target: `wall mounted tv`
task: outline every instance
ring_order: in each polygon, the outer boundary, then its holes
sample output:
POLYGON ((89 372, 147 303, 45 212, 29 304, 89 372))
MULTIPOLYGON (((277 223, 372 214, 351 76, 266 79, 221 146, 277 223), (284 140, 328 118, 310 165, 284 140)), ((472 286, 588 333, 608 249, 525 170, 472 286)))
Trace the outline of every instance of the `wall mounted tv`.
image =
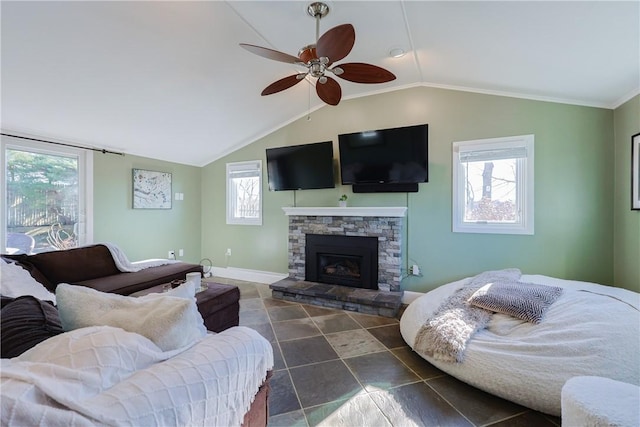
POLYGON ((266 149, 267 168, 269 188, 272 191, 335 188, 333 153, 333 141, 328 141, 309 144, 271 148, 266 149))
POLYGON ((340 167, 342 184, 353 184, 353 192, 418 192, 418 183, 428 182, 428 124, 394 128, 360 132, 339 135, 339 145, 340 167))

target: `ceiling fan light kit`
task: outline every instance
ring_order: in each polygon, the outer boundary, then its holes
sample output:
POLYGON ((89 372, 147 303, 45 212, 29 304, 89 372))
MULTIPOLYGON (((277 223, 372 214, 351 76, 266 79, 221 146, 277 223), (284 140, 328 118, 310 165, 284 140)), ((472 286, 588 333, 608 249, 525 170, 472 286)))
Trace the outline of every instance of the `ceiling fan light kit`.
POLYGON ((346 63, 334 66, 334 63, 343 59, 349 54, 355 44, 355 30, 351 24, 343 24, 330 29, 319 37, 319 24, 321 19, 329 13, 329 8, 324 2, 313 2, 307 8, 307 13, 316 19, 316 43, 304 47, 299 50, 297 57, 271 49, 253 45, 241 43, 240 46, 252 53, 269 59, 305 67, 307 71, 283 78, 267 86, 262 92, 262 96, 273 94, 287 89, 308 77, 316 79, 316 92, 323 101, 330 105, 338 105, 342 96, 341 88, 337 81, 326 74, 330 73, 350 82, 371 84, 389 82, 396 78, 394 74, 385 69, 374 65, 363 63, 346 63))

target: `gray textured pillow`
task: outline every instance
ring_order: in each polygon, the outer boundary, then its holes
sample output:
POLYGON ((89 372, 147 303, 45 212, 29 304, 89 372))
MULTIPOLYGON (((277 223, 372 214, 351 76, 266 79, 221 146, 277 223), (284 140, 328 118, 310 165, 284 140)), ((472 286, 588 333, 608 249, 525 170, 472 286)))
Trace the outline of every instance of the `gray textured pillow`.
POLYGON ((486 285, 477 290, 468 300, 469 304, 488 310, 509 315, 536 324, 540 322, 549 306, 557 300, 563 292, 562 288, 529 283, 524 283, 509 281, 501 281, 497 281, 486 285))

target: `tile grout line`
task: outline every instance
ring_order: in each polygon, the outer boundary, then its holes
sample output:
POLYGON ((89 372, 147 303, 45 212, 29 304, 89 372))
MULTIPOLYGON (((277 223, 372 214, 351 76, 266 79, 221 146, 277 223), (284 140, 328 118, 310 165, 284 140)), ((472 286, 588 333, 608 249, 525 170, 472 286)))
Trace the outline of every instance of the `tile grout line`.
POLYGON ((508 420, 513 419, 522 415, 527 414, 525 413, 532 411, 524 407, 524 410, 522 411, 498 420, 478 426, 479 427, 488 427, 508 420))
POLYGON ((440 393, 433 387, 428 383, 428 380, 424 380, 424 383, 430 388, 448 404, 466 420, 473 426, 479 427, 474 423, 467 417, 454 405, 440 393))

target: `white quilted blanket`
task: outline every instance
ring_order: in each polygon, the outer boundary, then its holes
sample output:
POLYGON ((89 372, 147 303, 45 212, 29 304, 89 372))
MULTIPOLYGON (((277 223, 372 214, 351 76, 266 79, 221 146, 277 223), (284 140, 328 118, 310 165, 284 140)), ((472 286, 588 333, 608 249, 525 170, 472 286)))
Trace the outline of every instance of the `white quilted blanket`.
POLYGON ((176 263, 180 262, 176 260, 160 259, 151 259, 133 262, 130 262, 125 253, 115 244, 107 242, 103 242, 99 244, 106 246, 109 250, 113 258, 115 264, 119 271, 124 272, 136 272, 147 268, 176 263))
MULTIPOLYGON (((502 314, 494 314, 486 329, 479 331, 468 343, 463 363, 447 363, 422 355, 428 361, 440 369, 465 382, 488 392, 531 408, 554 415, 561 415, 561 389, 566 381, 575 376, 600 376, 640 386, 640 294, 623 289, 583 282, 565 280, 539 275, 523 275, 520 281, 564 288, 564 293, 549 308, 542 323, 534 324, 502 314)), ((465 284, 466 279, 439 287, 411 303, 404 313, 400 325, 402 337, 413 348, 418 330, 446 298, 465 284)))
POLYGON ((174 425, 235 426, 240 424, 267 372, 273 365, 273 355, 270 343, 253 330, 245 327, 235 327, 218 334, 208 335, 190 347, 164 352, 145 337, 113 327, 101 326, 74 330, 46 340, 17 358, 1 360, 1 425, 80 426, 105 425, 174 425))

